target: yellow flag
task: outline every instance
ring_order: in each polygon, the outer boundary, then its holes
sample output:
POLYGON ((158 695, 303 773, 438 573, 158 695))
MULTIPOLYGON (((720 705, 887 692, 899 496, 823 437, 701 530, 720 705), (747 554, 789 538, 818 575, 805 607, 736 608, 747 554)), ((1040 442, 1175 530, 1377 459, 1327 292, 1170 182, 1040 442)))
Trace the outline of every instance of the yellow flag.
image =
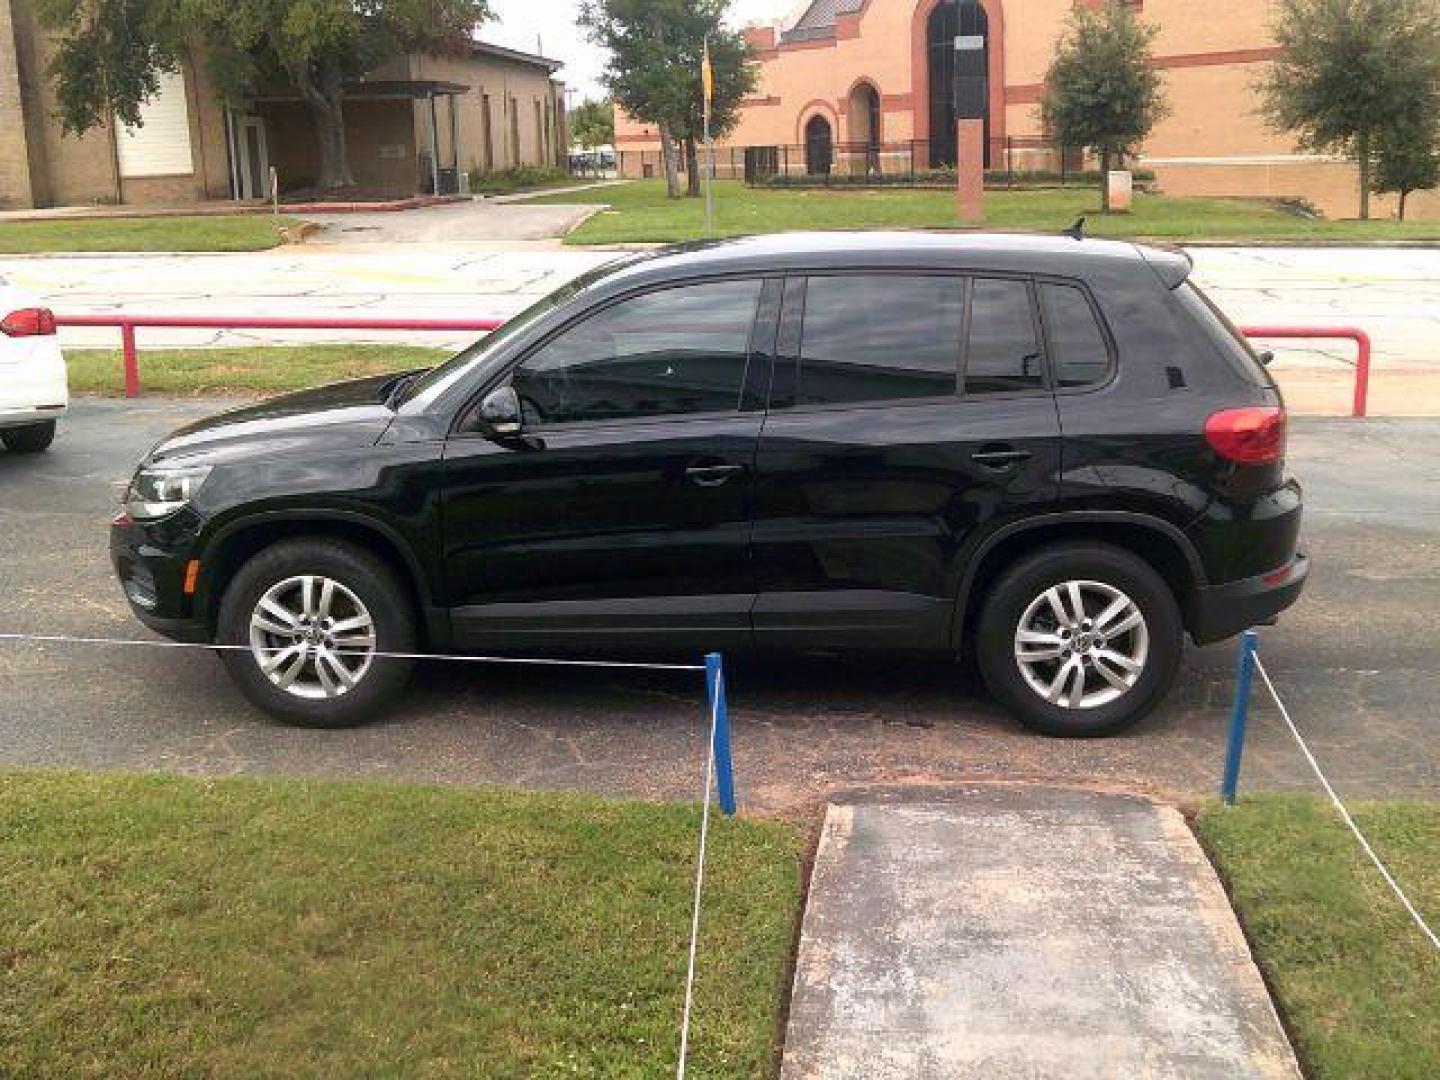
POLYGON ((705 120, 708 125, 710 119, 714 94, 714 75, 709 52, 707 38, 704 43, 701 72, 702 80, 705 120))

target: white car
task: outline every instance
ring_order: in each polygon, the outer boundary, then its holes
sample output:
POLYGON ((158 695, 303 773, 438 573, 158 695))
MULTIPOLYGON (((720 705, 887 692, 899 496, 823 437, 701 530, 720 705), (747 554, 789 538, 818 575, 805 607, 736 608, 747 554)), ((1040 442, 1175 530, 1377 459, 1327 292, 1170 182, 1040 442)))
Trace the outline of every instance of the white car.
POLYGON ((67 411, 69 397, 66 365, 57 339, 54 313, 40 305, 36 298, 11 287, 0 277, 0 442, 12 453, 32 453, 46 450, 54 439, 57 420, 67 411))

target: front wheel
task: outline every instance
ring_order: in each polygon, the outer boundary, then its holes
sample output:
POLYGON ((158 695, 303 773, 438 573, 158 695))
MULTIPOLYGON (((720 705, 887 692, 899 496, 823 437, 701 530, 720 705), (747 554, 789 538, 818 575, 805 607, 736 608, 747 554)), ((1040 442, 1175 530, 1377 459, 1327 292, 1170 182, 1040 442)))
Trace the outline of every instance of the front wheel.
POLYGON ((995 585, 982 611, 976 652, 985 681, 994 696, 1025 725, 1046 734, 1066 736, 1101 736, 1121 731, 1146 715, 1172 686, 1183 649, 1182 626, 1178 604, 1168 585, 1148 564, 1126 551, 1099 544, 1069 544, 1043 549, 1012 566, 995 585))
POLYGON ((224 593, 219 614, 219 643, 227 645, 221 656, 234 681, 252 703, 284 722, 311 727, 344 727, 370 720, 395 701, 407 682, 414 661, 377 654, 415 652, 415 619, 407 594, 389 565, 361 547, 326 539, 305 538, 279 542, 256 555, 242 566, 224 593))
POLYGON ((0 440, 9 451, 16 453, 37 453, 45 451, 53 442, 56 432, 56 424, 54 420, 46 422, 0 431, 0 440))

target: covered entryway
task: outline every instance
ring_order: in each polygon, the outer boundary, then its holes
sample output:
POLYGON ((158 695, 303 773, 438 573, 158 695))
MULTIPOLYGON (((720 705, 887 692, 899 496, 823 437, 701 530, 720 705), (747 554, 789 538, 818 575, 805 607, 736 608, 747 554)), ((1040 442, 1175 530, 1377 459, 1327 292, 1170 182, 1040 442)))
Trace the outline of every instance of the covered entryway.
MULTIPOLYGON (((930 13, 926 23, 926 52, 928 67, 929 152, 931 166, 954 166, 957 162, 957 119, 953 102, 957 38, 979 36, 985 39, 984 57, 987 79, 991 70, 991 50, 989 17, 979 0, 940 0, 930 13)), ((985 167, 989 167, 991 126, 990 97, 987 92, 985 117, 985 167)))
MULTIPOLYGON (((456 98, 470 89, 460 84, 430 80, 377 80, 347 85, 343 101, 347 148, 356 189, 365 196, 392 197, 419 194, 450 194, 459 191, 462 154, 456 98)), ((268 197, 268 168, 274 164, 281 194, 306 193, 315 188, 319 170, 318 142, 312 113, 296 92, 260 93, 250 100, 250 115, 236 118, 230 129, 233 195, 239 198, 268 197), (254 172, 256 131, 266 159, 260 195, 251 194, 250 174, 254 172)))
POLYGON ((882 125, 880 96, 873 84, 861 80, 852 90, 848 98, 849 149, 851 158, 850 171, 862 175, 875 175, 881 171, 880 158, 880 145, 882 137, 882 125))
POLYGON ((816 114, 805 125, 805 144, 806 172, 811 175, 827 175, 831 172, 833 161, 833 131, 829 122, 824 116, 816 114))

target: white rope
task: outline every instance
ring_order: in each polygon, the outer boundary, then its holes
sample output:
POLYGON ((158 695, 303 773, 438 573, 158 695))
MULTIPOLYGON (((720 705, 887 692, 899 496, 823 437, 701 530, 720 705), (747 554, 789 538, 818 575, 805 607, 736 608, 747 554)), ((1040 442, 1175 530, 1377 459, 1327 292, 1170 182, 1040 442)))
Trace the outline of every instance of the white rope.
POLYGON ((690 1022, 692 1007, 701 901, 704 877, 715 755, 715 740, 718 722, 719 704, 724 692, 722 672, 717 674, 711 705, 711 719, 706 766, 702 816, 692 912, 692 918, 679 1055, 676 1074, 677 1080, 684 1080, 686 1073, 690 1022))
MULTIPOLYGON (((500 664, 632 669, 693 672, 706 670, 704 665, 666 664, 620 661, 508 657, 485 655, 467 655, 409 652, 396 652, 332 649, 331 653, 338 656, 371 656, 377 658, 427 660, 500 664)), ((132 646, 173 649, 195 649, 207 651, 231 651, 252 652, 251 646, 219 643, 210 644, 148 639, 135 639, 11 633, 0 633, 0 641, 113 646, 132 646)), ((282 652, 289 646, 275 646, 261 651, 282 652)))
POLYGON ((1440 951, 1440 937, 1430 927, 1368 842, 1328 780, 1293 721, 1258 655, 1255 655, 1255 664, 1286 724, 1312 769, 1344 822, 1353 833, 1364 851, 1421 931, 1436 949, 1440 951))

